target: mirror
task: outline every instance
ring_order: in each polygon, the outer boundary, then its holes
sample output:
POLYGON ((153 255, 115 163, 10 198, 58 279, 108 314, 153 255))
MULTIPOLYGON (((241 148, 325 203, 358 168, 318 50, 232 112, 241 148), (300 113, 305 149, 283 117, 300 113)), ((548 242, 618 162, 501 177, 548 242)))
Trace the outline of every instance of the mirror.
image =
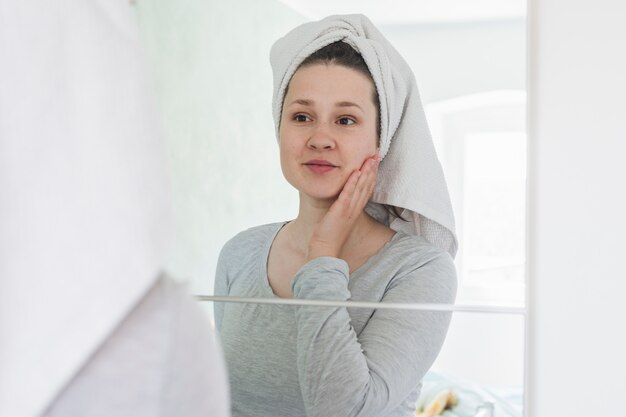
MULTIPOLYGON (((268 53, 273 42, 299 24, 331 14, 359 12, 366 14, 412 66, 437 150, 445 173, 456 217, 459 251, 455 260, 458 277, 457 304, 481 308, 502 307, 503 316, 477 313, 454 313, 447 339, 433 369, 471 385, 516 390, 521 396, 523 383, 523 355, 525 208, 525 158, 526 6, 524 1, 497 2, 487 1, 398 1, 390 5, 373 1, 343 2, 341 7, 331 2, 271 1, 205 2, 197 0, 182 2, 143 0, 136 5, 161 109, 168 152, 177 229, 168 268, 172 276, 191 278, 195 294, 213 295, 213 281, 218 255, 225 242, 239 232, 250 227, 293 219, 298 210, 298 195, 282 176, 271 111, 272 79, 268 53), (502 375, 492 375, 494 368, 502 371, 502 375), (502 366, 493 363, 500 357, 502 366)), ((514 406, 507 415, 522 415, 521 407, 514 406)), ((206 303, 210 315, 213 308, 206 303)))

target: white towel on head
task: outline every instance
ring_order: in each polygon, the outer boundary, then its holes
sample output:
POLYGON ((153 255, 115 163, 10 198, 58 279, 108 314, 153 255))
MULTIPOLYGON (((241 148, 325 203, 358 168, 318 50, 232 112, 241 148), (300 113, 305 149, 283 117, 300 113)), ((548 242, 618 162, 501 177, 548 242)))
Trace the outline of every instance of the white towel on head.
POLYGON ((436 154, 413 73, 407 63, 367 17, 358 14, 330 16, 317 22, 310 22, 297 27, 276 42, 271 49, 270 58, 274 79, 273 114, 278 138, 282 106, 286 89, 293 75, 299 66, 308 56, 327 45, 339 41, 346 42, 362 55, 374 80, 380 101, 380 155, 383 159, 380 165, 376 188, 367 209, 368 213, 394 229, 422 236, 433 244, 447 251, 454 257, 457 250, 454 220, 449 194, 441 166, 436 154), (405 221, 387 213, 381 204, 398 207, 405 221))

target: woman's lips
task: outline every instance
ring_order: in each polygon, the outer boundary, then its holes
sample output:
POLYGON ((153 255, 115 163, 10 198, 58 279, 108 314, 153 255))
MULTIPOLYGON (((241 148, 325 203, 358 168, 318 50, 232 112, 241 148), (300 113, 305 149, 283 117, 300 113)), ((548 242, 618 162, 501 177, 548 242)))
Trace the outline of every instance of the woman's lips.
POLYGON ((315 173, 322 174, 330 171, 338 167, 329 162, 324 160, 311 160, 304 164, 308 169, 315 173))

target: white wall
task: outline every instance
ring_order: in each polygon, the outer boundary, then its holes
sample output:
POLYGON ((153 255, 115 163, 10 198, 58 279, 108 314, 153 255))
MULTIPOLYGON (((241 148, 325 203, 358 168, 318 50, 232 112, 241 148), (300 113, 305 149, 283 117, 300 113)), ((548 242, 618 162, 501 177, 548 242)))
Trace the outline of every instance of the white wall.
POLYGON ((243 229, 261 224, 289 219, 297 215, 297 194, 282 176, 271 111, 272 77, 269 60, 269 50, 274 41, 305 20, 279 1, 238 0, 234 2, 195 0, 137 0, 137 11, 159 97, 167 146, 176 226, 172 253, 167 262, 168 271, 174 276, 190 280, 195 293, 212 294, 215 269, 218 254, 224 243, 243 229))
POLYGON ((626 234, 626 52, 626 2, 608 0, 586 1, 530 0, 530 61, 529 228, 528 257, 530 321, 529 326, 528 417, 624 415, 623 397, 626 390, 626 278, 624 238, 626 234))
POLYGON ((422 100, 425 105, 456 97, 496 90, 525 90, 526 54, 526 23, 524 19, 506 19, 508 20, 404 25, 386 25, 379 27, 411 66, 415 74, 422 100))

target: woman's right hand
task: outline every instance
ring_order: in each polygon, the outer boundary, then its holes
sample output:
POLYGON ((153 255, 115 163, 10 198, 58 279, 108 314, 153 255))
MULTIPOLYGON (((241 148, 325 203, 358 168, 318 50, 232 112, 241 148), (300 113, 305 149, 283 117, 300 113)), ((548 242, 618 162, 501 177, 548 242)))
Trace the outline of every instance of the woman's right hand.
POLYGON ((322 256, 338 257, 357 220, 362 213, 373 192, 376 183, 380 158, 377 154, 366 159, 359 170, 352 172, 337 199, 331 206, 326 214, 317 226, 310 240, 307 255, 307 261, 322 256))

